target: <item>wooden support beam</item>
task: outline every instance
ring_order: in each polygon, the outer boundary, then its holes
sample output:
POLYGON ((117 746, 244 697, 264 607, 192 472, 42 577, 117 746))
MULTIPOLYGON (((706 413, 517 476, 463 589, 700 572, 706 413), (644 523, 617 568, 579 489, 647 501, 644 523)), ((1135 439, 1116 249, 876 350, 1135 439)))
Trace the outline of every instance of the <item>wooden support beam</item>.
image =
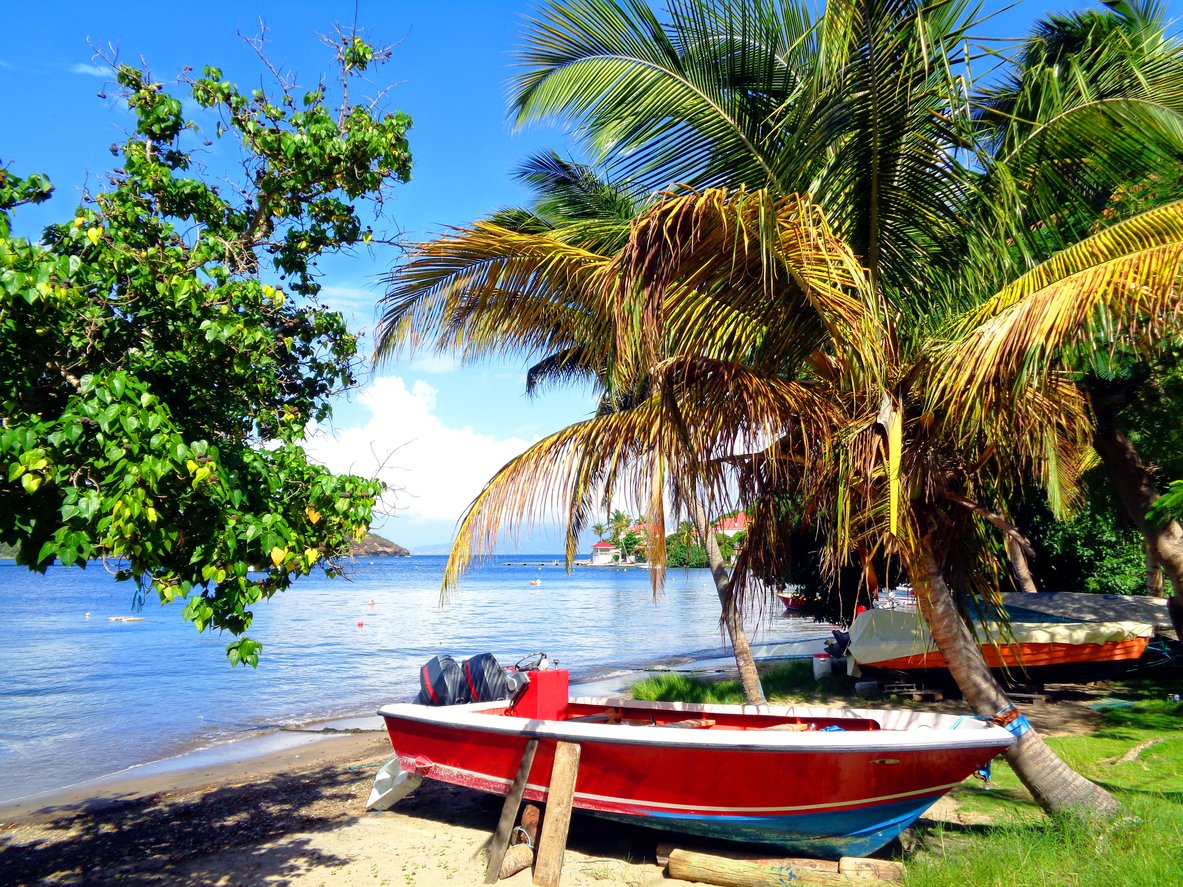
POLYGON ((903 879, 903 864, 886 860, 859 859, 844 857, 839 861, 796 858, 779 858, 757 857, 719 851, 703 853, 673 848, 668 855, 668 874, 672 878, 730 887, 771 887, 790 883, 803 885, 856 887, 890 884, 903 879))
POLYGON ((528 779, 538 745, 538 740, 532 739, 527 742, 519 767, 518 772, 507 794, 498 824, 489 846, 489 857, 485 880, 485 884, 493 884, 497 882, 528 779))
POLYGON ((558 741, 556 748, 534 872, 533 883, 539 887, 558 887, 572 811, 572 806, 581 748, 577 743, 558 741))

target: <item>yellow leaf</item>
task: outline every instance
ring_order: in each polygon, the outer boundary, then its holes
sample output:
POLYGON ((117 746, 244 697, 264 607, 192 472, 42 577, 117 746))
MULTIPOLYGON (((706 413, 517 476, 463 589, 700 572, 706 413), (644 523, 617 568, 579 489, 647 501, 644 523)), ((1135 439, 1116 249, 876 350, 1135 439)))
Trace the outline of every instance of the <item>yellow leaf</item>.
POLYGON ((97 244, 103 234, 101 228, 95 227, 87 229, 86 235, 92 244, 97 244))
POLYGON ((306 515, 309 521, 314 525, 318 524, 321 519, 321 514, 316 509, 309 505, 305 510, 306 515))
POLYGON ((273 564, 278 567, 283 563, 288 553, 286 549, 276 546, 271 549, 270 553, 270 558, 273 564))
POLYGON ((319 559, 320 555, 319 550, 312 548, 307 548, 304 552, 305 559, 308 566, 312 566, 319 559))
POLYGON ((82 227, 85 223, 85 217, 79 216, 74 219, 74 225, 77 227, 82 227))

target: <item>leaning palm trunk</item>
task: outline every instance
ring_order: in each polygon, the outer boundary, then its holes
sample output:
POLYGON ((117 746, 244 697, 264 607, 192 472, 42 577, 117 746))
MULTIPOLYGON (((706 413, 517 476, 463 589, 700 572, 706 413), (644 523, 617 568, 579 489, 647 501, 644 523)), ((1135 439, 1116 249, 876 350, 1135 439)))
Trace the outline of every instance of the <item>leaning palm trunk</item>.
POLYGON ((748 704, 761 704, 766 701, 753 656, 740 613, 730 592, 730 579, 717 541, 703 507, 696 501, 691 505, 695 525, 702 539, 722 609, 722 619, 732 646, 745 699, 748 704))
POLYGON ((1038 593, 1038 588, 1034 580, 1026 555, 1018 541, 1011 536, 1007 536, 1005 542, 1005 548, 1015 579, 1023 593, 1038 593))
MULTIPOLYGON (((979 647, 957 609, 942 572, 929 548, 922 553, 923 565, 920 606, 931 633, 965 699, 977 714, 984 717, 1004 716, 1014 707, 987 666, 979 647)), ((1007 760, 1039 805, 1048 812, 1073 810, 1110 817, 1120 806, 1115 798, 1064 764, 1046 744, 1041 736, 1032 728, 1025 731, 1006 753, 1007 760)))
POLYGON ((1104 464, 1131 521, 1143 533, 1150 555, 1169 577, 1174 594, 1168 601, 1168 611, 1178 638, 1183 638, 1183 529, 1177 521, 1171 520, 1155 525, 1147 521, 1146 515, 1160 496, 1150 471, 1142 461, 1131 441, 1117 425, 1115 417, 1110 410, 1098 409, 1096 426, 1093 437, 1094 448, 1104 464))

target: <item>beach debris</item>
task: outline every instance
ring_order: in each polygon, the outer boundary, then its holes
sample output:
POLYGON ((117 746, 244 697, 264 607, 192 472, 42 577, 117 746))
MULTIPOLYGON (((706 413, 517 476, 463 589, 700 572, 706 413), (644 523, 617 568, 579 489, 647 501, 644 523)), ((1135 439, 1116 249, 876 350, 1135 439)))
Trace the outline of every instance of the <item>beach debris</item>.
POLYGON ((397 756, 392 756, 377 772, 372 790, 366 804, 366 810, 385 811, 420 785, 423 777, 402 770, 397 756))
POLYGON ((534 851, 532 847, 525 843, 512 846, 508 848, 502 860, 498 873, 498 879, 508 878, 531 866, 534 861, 534 851))
POLYGON ((863 887, 903 881, 904 865, 896 861, 867 858, 843 857, 836 861, 807 858, 771 858, 714 850, 709 853, 682 849, 668 850, 668 873, 671 878, 730 887, 760 887, 785 884, 791 882, 803 885, 859 885, 863 887))

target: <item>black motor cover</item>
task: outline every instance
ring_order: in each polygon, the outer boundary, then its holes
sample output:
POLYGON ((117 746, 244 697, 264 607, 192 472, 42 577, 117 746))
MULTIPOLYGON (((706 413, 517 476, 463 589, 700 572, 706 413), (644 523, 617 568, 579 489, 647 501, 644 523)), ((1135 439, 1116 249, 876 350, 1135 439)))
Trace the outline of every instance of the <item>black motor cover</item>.
POLYGON ((432 658, 420 669, 420 680, 421 690, 415 701, 417 704, 437 706, 470 702, 468 686, 463 671, 450 655, 442 654, 432 658))
POLYGON ((505 671, 490 652, 471 657, 463 663, 463 671, 469 695, 472 701, 480 702, 509 699, 511 695, 511 689, 505 671))

